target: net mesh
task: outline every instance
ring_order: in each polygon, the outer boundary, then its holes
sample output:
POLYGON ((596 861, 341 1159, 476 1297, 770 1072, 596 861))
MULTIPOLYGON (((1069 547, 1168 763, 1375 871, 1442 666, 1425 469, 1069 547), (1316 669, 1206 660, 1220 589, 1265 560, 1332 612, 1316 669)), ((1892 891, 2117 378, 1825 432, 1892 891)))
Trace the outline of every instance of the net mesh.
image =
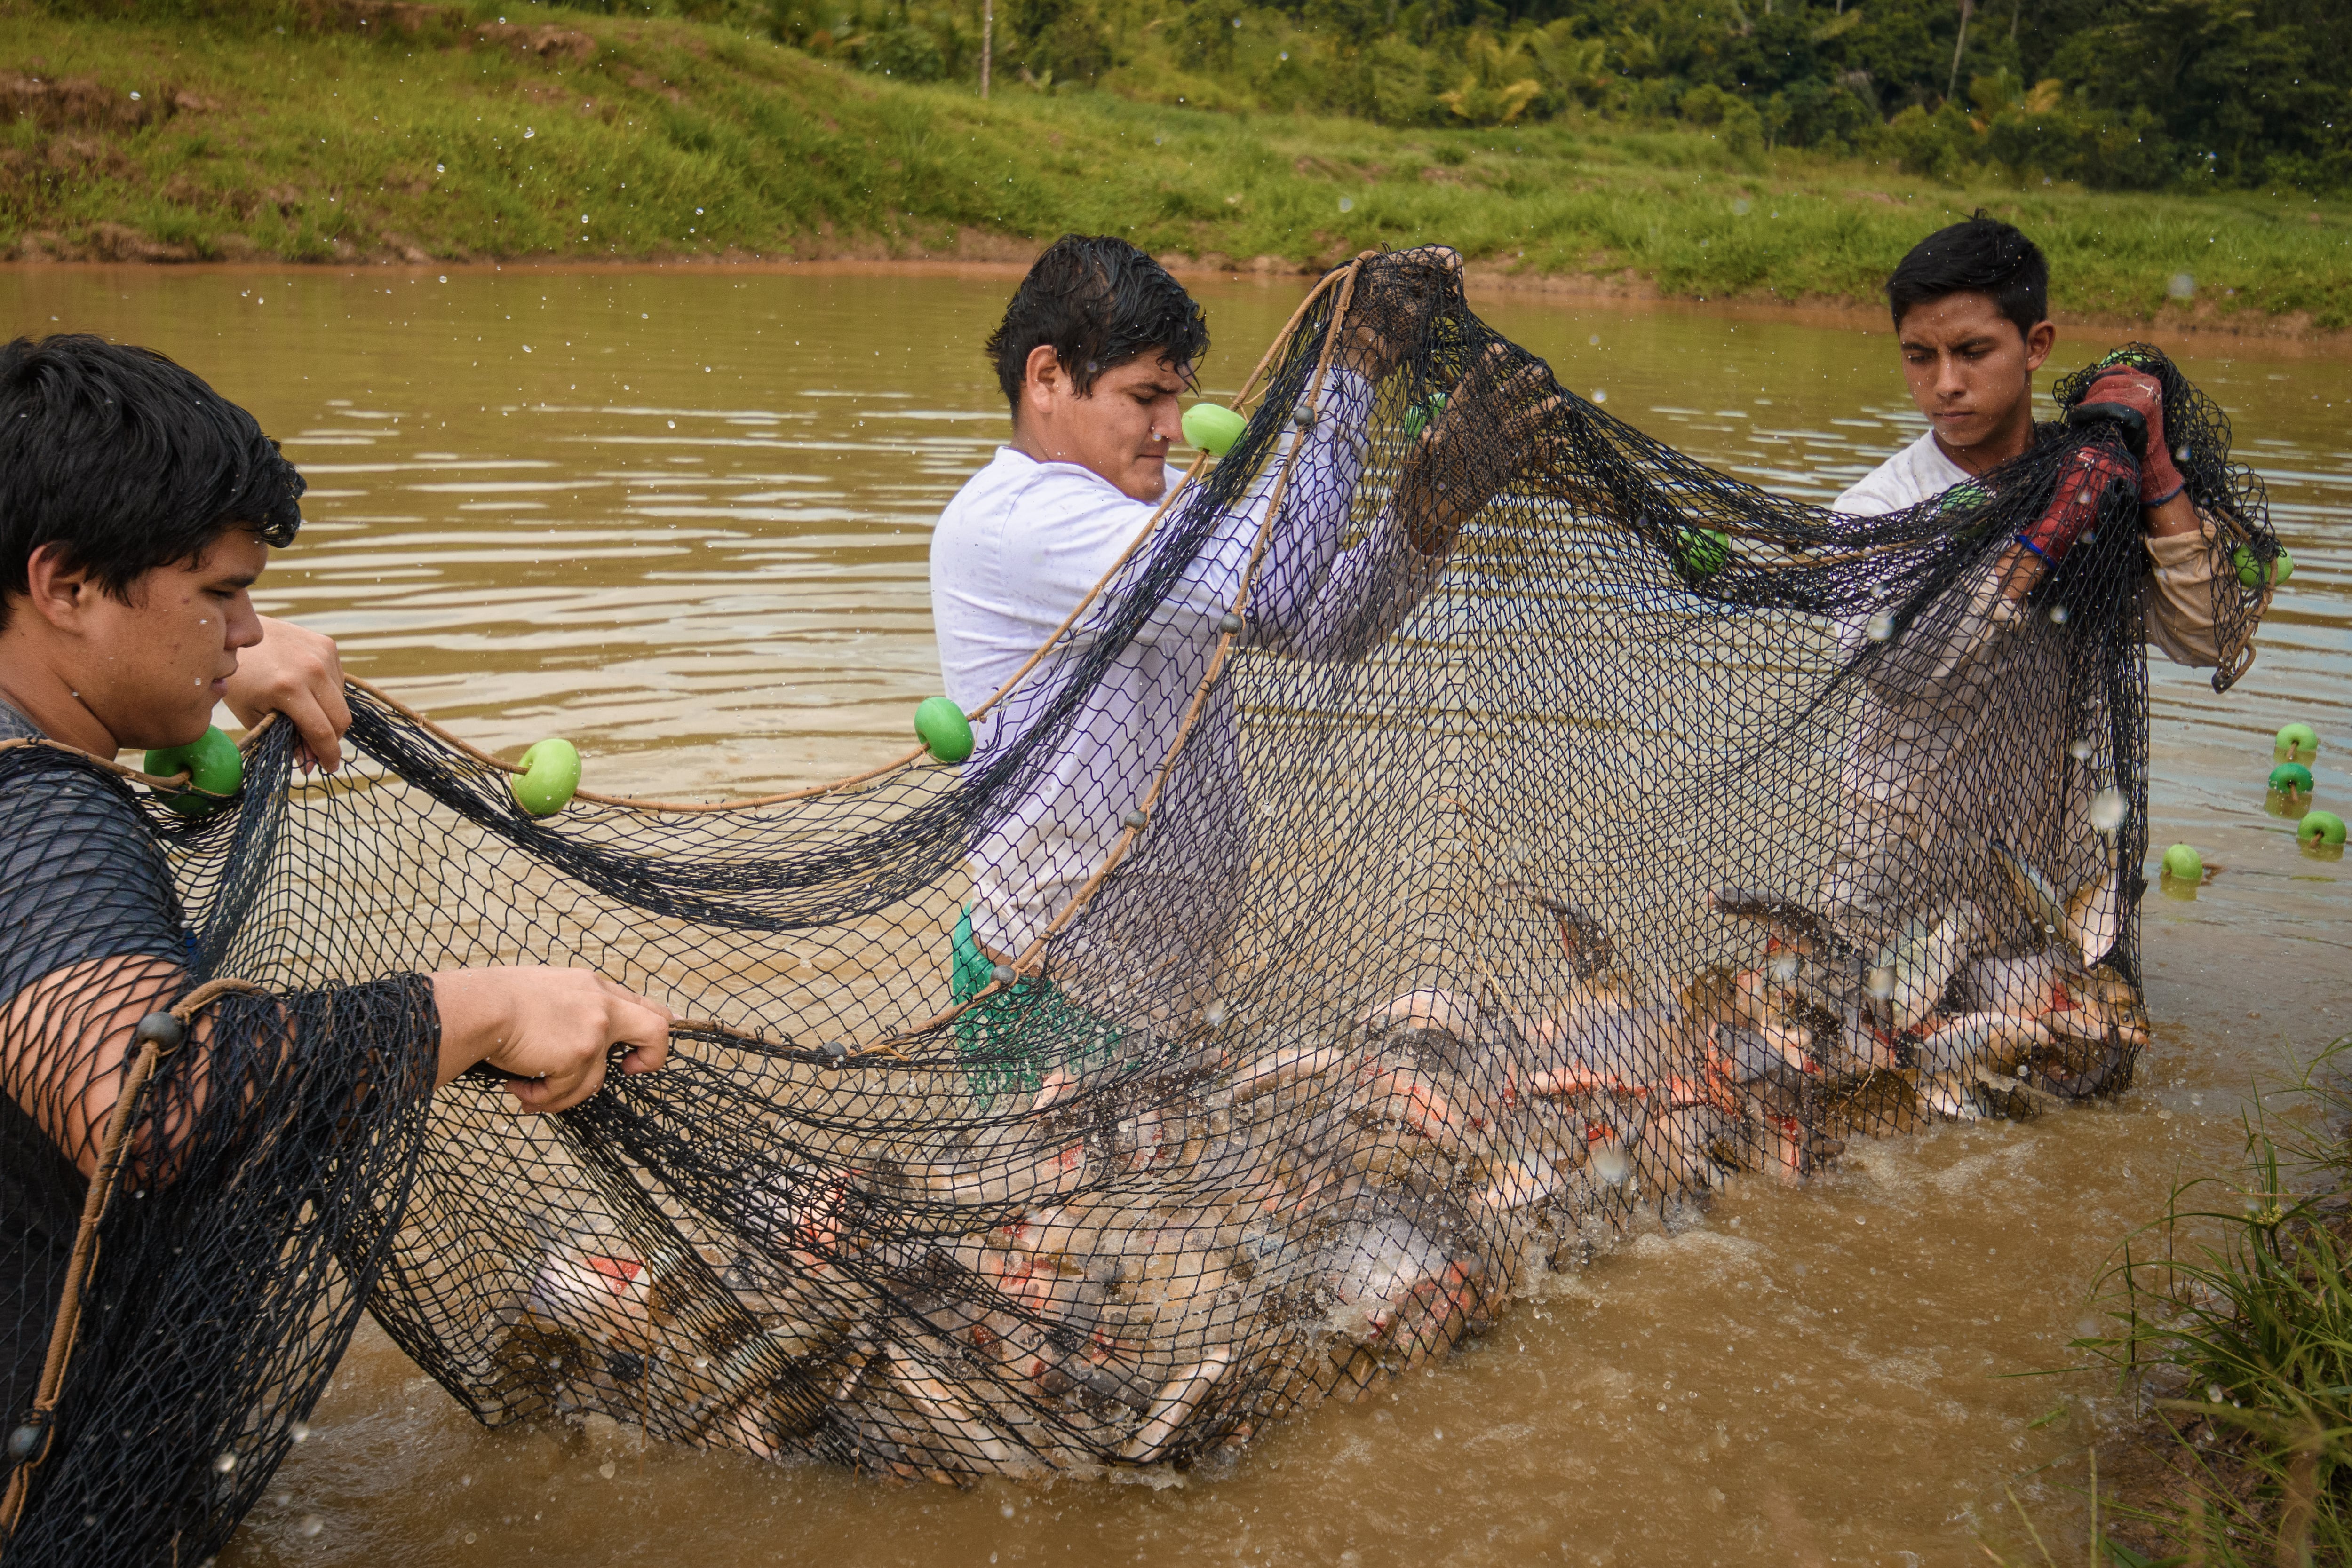
MULTIPOLYGON (((41 810, 59 788, 90 802, 88 856, 134 827, 164 854, 184 921, 147 956, 58 966, 7 1009, 7 1159, 39 1176, 68 1241, 79 1193, 43 1095, 105 1074, 132 1019, 216 975, 268 988, 209 1008, 141 1114, 128 1187, 109 1208, 85 1325, 11 1560, 198 1558, 223 1541, 307 1414, 363 1301, 404 1350, 485 1423, 600 1412, 669 1440, 942 1479, 1192 1460, 1328 1396, 1351 1396, 1487 1324, 1528 1277, 1747 1171, 1799 1178, 1843 1145, 1938 1118, 2022 1114, 2124 1086, 2144 1036, 2136 933, 2145 843, 2147 558, 2126 432, 2050 425, 2025 456, 1908 512, 1846 517, 1778 498, 1710 471, 1572 396, 1467 309, 1455 270, 1411 256, 1370 258, 1327 281, 1270 354, 1247 434, 1189 483, 1042 655, 981 716, 979 751, 958 768, 919 756, 822 791, 713 808, 582 799, 546 820, 518 808, 509 770, 370 691, 353 691, 352 767, 329 779, 293 775, 288 727, 261 730, 236 803, 185 821, 90 763, 35 742, 0 750, 0 795, 41 810), (670 1062, 552 1118, 518 1118, 497 1082, 467 1078, 428 1097, 435 1030, 423 971, 520 960, 591 966, 683 1016, 670 1062)), ((2155 378, 2206 535, 2217 688, 2240 672, 2264 597, 2236 569, 2276 555, 2257 482, 2229 461, 2227 423, 2152 349, 2122 353, 2155 378)), ((55 1247, 14 1302, 19 1411, 55 1306, 55 1247)), ((122 952, 133 899, 94 885, 72 915, 122 952)))

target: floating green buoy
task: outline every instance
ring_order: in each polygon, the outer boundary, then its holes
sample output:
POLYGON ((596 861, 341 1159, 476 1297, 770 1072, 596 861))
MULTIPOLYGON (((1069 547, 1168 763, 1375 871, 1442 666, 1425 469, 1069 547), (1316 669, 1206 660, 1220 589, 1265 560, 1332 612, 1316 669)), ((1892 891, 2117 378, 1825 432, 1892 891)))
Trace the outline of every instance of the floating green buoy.
POLYGON ((2343 846, 2347 838, 2347 826, 2344 821, 2334 813, 2323 810, 2314 810, 2305 814, 2298 824, 2296 839, 2305 848, 2343 846))
POLYGON ((2162 873, 2177 880, 2193 883, 2201 882, 2204 870, 2200 852, 2192 845, 2184 842, 2172 844, 2162 856, 2162 873))
POLYGON ((242 782, 243 758, 236 744, 215 725, 194 741, 180 747, 151 750, 144 757, 143 772, 164 779, 186 772, 189 776, 189 789, 162 798, 163 805, 181 814, 197 817, 216 810, 236 792, 242 782))
POLYGON ((2295 762, 2281 763, 2271 770, 2268 780, 2270 789, 2284 792, 2310 792, 2313 788, 2313 776, 2308 768, 2295 762))
MULTIPOLYGON (((2240 546, 2232 553, 2231 563, 2242 586, 2251 590, 2263 587, 2263 564, 2248 547, 2240 546)), ((2272 587, 2283 586, 2293 574, 2294 565, 2290 553, 2282 549, 2270 564, 2269 581, 2272 587)))
POLYGON ((1706 578, 1720 570, 1729 560, 1730 542, 1728 535, 1719 530, 1678 528, 1675 538, 1674 553, 1676 563, 1686 575, 1699 579, 1706 578))
POLYGON ((2313 726, 2294 721, 2281 727, 2274 740, 2274 760, 2282 762, 2306 762, 2315 758, 2318 748, 2318 737, 2313 726))
POLYGON ((917 735, 934 758, 943 763, 959 763, 970 758, 974 748, 974 739, 969 721, 961 707, 946 696, 934 696, 924 699, 917 707, 914 723, 917 735))
POLYGON ((1204 402, 1193 403, 1182 415, 1181 427, 1186 439, 1195 446, 1219 458, 1226 455, 1246 429, 1247 422, 1242 414, 1224 406, 1204 402))
POLYGON ((1443 392, 1435 392, 1423 402, 1410 406, 1403 418, 1403 431, 1408 439, 1416 438, 1441 415, 1447 403, 1447 396, 1443 392))
POLYGON ((512 778, 512 794, 524 810, 537 819, 560 814, 572 800, 581 780, 582 762, 576 747, 567 740, 552 737, 536 743, 525 751, 520 762, 524 770, 512 778))

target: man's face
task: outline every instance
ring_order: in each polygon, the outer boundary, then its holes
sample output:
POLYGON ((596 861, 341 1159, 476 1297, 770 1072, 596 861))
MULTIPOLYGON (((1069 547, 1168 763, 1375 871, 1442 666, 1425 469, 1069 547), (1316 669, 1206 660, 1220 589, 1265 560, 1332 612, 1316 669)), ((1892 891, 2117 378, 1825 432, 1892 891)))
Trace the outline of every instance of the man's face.
POLYGON ((1097 374, 1087 395, 1079 396, 1050 348, 1041 348, 1031 355, 1017 434, 1019 444, 1035 457, 1079 465, 1104 477, 1133 500, 1156 502, 1166 489, 1166 455, 1181 430, 1178 396, 1187 384, 1183 371, 1152 350, 1097 374))
POLYGON ((2048 357, 2055 329, 2045 320, 2026 334, 2000 313, 1990 294, 1965 291, 1915 306, 1904 317, 1897 329, 1906 382, 1914 400, 1947 447, 1965 451, 2031 426, 2032 375, 2048 357))
POLYGON ((203 735, 237 664, 237 650, 257 644, 264 634, 247 591, 266 566, 269 549, 248 529, 232 528, 219 537, 199 559, 159 567, 131 583, 127 604, 89 584, 79 596, 70 674, 83 705, 128 748, 152 748, 186 744, 203 735))

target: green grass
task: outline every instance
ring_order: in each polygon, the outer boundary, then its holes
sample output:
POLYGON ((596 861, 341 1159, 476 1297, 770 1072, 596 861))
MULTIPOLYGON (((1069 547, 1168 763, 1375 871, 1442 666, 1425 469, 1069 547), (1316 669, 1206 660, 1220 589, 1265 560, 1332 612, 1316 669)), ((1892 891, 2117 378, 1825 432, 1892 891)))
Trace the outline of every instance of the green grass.
MULTIPOLYGON (((2227 1568, 2352 1562, 2352 1248, 2346 1197, 2352 1190, 2352 1091, 2344 1075, 2352 1052, 2352 1037, 2326 1050, 2291 1092, 2305 1115, 2283 1124, 2257 1105, 2249 1114, 2244 1167, 2234 1177, 2209 1176, 2178 1188, 2160 1220, 2128 1242, 2105 1282, 2114 1333, 2075 1342, 2075 1347, 2116 1371, 2135 1400, 2152 1408, 2136 1438, 2169 1460, 2119 1493, 2095 1497, 2088 1560, 2098 1565, 2192 1564, 2227 1568)), ((2056 1563, 2038 1535, 2031 1562, 2056 1563)))
POLYGON ((1313 267, 1369 246, 1442 241, 1510 272, 1633 278, 1671 297, 1869 300, 1892 263, 1926 231, 1981 204, 2026 226, 2053 256, 2057 308, 2078 317, 2158 320, 2197 310, 2247 325, 2352 326, 2352 209, 2305 197, 2099 195, 2067 188, 1948 188, 1864 161, 1796 152, 1734 153, 1702 132, 1596 120, 1482 131, 1382 128, 1361 121, 1169 108, 1097 92, 1041 94, 1013 81, 985 103, 961 86, 905 86, 715 26, 532 10, 516 18, 593 36, 593 58, 544 60, 444 27, 419 37, 85 20, 0 0, 0 72, 95 80, 120 97, 73 123, 0 123, 0 255, 215 259, 580 258, 975 255, 1076 230, 1121 233, 1156 253, 1313 267), (131 92, 194 94, 210 106, 128 126, 131 92), (2193 304, 2168 300, 2168 279, 2193 275, 2193 304))

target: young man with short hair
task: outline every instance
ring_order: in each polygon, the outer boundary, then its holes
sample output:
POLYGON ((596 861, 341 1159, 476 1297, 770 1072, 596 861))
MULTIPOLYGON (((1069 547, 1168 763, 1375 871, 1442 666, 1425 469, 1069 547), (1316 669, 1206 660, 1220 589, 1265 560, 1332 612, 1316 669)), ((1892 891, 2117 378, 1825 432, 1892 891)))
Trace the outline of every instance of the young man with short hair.
MULTIPOLYGON (((2062 545, 2021 538, 1983 576, 1958 613, 1924 618, 1910 635, 1921 646, 1885 666, 1904 685, 1880 680, 1865 687, 1842 776, 1846 823, 1822 900, 1856 931, 1889 940, 1907 918, 1933 918, 1990 854, 2015 853, 2058 880, 2060 867, 2097 862, 2104 849, 2086 820, 2085 758, 2069 757, 2077 694, 2066 680, 2063 633, 2046 617, 2022 613, 2021 598, 2062 545)), ((1906 256, 1885 285, 1906 383, 1930 428, 1837 498, 1834 509, 1864 517, 1913 507, 2027 453, 2046 430, 2032 419, 2033 375, 2047 360, 2057 334, 2047 315, 2048 266, 2040 250, 2017 228, 1980 214, 1932 235, 1906 256)), ((2125 406, 2146 421, 2148 443, 2138 477, 2148 591, 2143 597, 2147 640, 2176 663, 2210 667, 2222 662, 2215 628, 2212 529, 2188 495, 2163 429, 2162 391, 2152 376, 2121 366, 2101 376, 2084 401, 2125 406)), ((2081 956, 2095 964, 2123 932, 2122 871, 2109 868, 2082 900, 2081 956)), ((1843 631, 1850 646, 1864 630, 1859 617, 1843 631)))
MULTIPOLYGON (((268 710, 292 715, 311 763, 332 771, 349 717, 332 643, 255 614, 248 590, 299 527, 302 479, 246 412, 163 356, 81 335, 0 347, 0 1431, 46 1429, 30 1413, 85 1196, 142 1017, 168 1009, 213 975, 148 817, 157 810, 106 768, 119 751, 178 747, 200 738, 218 701, 253 720, 268 710)), ((336 1249, 300 1239, 304 1226, 351 1227, 320 1188, 314 1211, 273 1213, 210 1183, 266 1185, 269 1160, 315 1161, 321 1175, 363 1160, 361 1107, 393 1115, 478 1063, 506 1075, 520 1111, 557 1112, 597 1092, 616 1043, 627 1073, 661 1066, 671 1020, 665 1009, 585 970, 496 967, 404 976, 310 992, 226 996, 197 1014, 163 1071, 126 1157, 137 1203, 109 1209, 108 1228, 166 1212, 187 1215, 192 1243, 226 1205, 237 1225, 282 1226, 285 1248, 320 1263, 336 1249)), ((126 1333, 150 1347, 118 1367, 179 1354, 177 1285, 151 1299, 100 1251, 73 1364, 104 1368, 126 1333)), ((71 1439, 82 1423, 110 1419, 115 1384, 69 1385, 34 1482, 32 1511, 8 1544, 75 1526, 44 1515, 42 1497, 76 1485, 71 1439)), ((215 1455, 173 1453, 171 1443, 242 1411, 192 1409, 234 1396, 191 1372, 179 1385, 189 1408, 141 1409, 136 1419, 159 1478, 209 1469, 215 1455)), ((355 1315, 369 1281, 255 1280, 235 1293, 316 1291, 319 1313, 288 1330, 315 1336, 355 1315)), ((121 1544, 114 1561, 145 1560, 142 1531, 186 1524, 92 1516, 82 1540, 121 1544)), ((371 1219, 395 1228, 406 1180, 392 1157, 371 1219)), ((313 1386, 272 1389, 265 1426, 307 1414, 313 1386)), ((267 1346, 250 1346, 257 1364, 278 1365, 267 1346)))
MULTIPOLYGON (((1401 622, 1439 580, 1462 523, 1511 477, 1513 443, 1465 438, 1483 420, 1490 435, 1542 379, 1539 362, 1504 375, 1482 361, 1402 462, 1394 496, 1351 546, 1342 547, 1367 458, 1365 426, 1376 385, 1418 333, 1461 264, 1437 248, 1385 258, 1361 271, 1326 376, 1300 392, 1291 421, 1245 488, 1213 517, 1184 509, 1121 566, 1178 475, 1164 461, 1179 433, 1179 398, 1209 340, 1200 308, 1155 261, 1121 239, 1067 235, 1045 251, 1022 283, 987 348, 1013 415, 1013 437, 946 507, 931 541, 932 595, 948 696, 969 712, 992 697, 1107 577, 1106 591, 1039 669, 981 723, 971 777, 1045 727, 1051 731, 1017 800, 972 829, 973 902, 956 941, 955 989, 961 1000, 1030 954, 1096 875, 1160 774, 1183 747, 1137 848, 1063 939, 1056 967, 1100 1009, 1136 1019, 1140 1005, 1107 999, 1130 982, 1165 1013, 1175 997, 1196 1008, 1213 992, 1248 876, 1247 808, 1231 688, 1221 683, 1185 727, 1246 573, 1250 590, 1236 643, 1310 661, 1360 660, 1401 622)), ((1063 1044, 1116 1031, 1067 1006, 1042 978, 1024 977, 1013 1007, 963 1023, 963 1043, 1010 1062, 979 1070, 984 1087, 1034 1085, 1030 1048, 1005 1042, 1007 1030, 1063 1044)))

